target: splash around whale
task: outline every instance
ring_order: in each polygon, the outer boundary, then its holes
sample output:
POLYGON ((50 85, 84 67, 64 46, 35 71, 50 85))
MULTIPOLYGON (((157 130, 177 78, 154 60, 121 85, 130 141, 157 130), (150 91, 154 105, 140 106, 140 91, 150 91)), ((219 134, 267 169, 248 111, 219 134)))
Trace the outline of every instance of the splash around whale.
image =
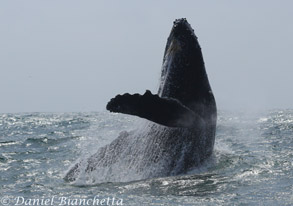
POLYGON ((183 174, 198 166, 212 154, 213 150, 216 130, 217 112, 215 100, 209 83, 200 46, 192 28, 186 19, 178 19, 174 21, 174 25, 168 38, 163 60, 160 82, 160 86, 157 94, 152 94, 148 89, 143 95, 137 94, 128 94, 118 95, 107 104, 107 110, 137 116, 146 119, 144 127, 130 132, 121 132, 119 136, 111 143, 103 147, 99 148, 97 152, 88 158, 80 160, 69 169, 64 179, 71 182, 81 179, 91 181, 91 183, 110 182, 121 182, 166 176, 183 174))

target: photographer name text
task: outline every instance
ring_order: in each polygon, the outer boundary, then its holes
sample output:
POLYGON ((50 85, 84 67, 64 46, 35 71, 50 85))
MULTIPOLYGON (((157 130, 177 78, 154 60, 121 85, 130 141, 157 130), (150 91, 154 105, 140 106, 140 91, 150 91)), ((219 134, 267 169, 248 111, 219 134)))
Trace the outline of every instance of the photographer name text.
POLYGON ((85 206, 90 206, 94 205, 98 206, 103 205, 103 206, 114 205, 123 205, 123 199, 119 198, 111 197, 101 198, 98 196, 93 197, 95 198, 71 198, 63 196, 57 197, 59 196, 54 196, 46 198, 45 197, 39 198, 27 198, 22 196, 18 196, 16 197, 5 197, 1 198, 1 205, 5 206, 16 205, 14 206, 29 205, 36 206, 40 205, 41 206, 52 206, 50 205, 57 206, 55 205, 62 206, 78 206, 76 205, 85 206))

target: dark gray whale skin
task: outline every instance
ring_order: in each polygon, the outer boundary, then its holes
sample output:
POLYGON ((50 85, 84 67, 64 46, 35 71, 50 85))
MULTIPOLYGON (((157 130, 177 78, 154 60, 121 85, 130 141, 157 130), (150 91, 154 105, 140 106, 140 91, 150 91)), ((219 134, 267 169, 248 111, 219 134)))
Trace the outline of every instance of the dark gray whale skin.
POLYGON ((67 181, 74 181, 81 175, 89 176, 92 172, 101 177, 100 182, 117 181, 127 181, 158 177, 182 174, 198 166, 212 154, 215 138, 217 115, 216 103, 209 83, 200 46, 192 28, 186 19, 176 19, 167 42, 164 55, 159 89, 157 94, 153 94, 147 90, 144 95, 136 94, 130 94, 118 95, 107 104, 107 110, 126 114, 135 115, 148 120, 143 128, 129 132, 123 132, 111 143, 99 149, 96 154, 83 161, 76 163, 63 178, 67 181))

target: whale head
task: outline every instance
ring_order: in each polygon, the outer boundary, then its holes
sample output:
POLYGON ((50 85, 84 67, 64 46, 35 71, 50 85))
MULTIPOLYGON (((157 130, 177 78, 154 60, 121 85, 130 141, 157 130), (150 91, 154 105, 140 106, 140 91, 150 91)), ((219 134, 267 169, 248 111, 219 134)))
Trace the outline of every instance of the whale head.
POLYGON ((200 46, 192 28, 185 18, 175 20, 170 34, 168 38, 163 60, 160 85, 158 93, 161 97, 173 98, 178 100, 188 107, 192 107, 198 101, 203 101, 203 98, 206 98, 211 91, 205 68, 204 62, 200 46))

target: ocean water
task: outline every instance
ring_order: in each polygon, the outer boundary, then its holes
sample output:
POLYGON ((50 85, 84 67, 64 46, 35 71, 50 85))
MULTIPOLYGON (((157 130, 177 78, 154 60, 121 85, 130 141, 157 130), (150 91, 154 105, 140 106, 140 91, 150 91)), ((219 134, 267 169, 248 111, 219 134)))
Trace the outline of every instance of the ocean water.
POLYGON ((241 112, 219 111, 216 140, 213 156, 206 161, 203 165, 187 174, 179 176, 166 177, 129 182, 103 183, 89 186, 81 181, 73 184, 64 181, 63 177, 66 172, 79 158, 88 156, 96 152, 98 148, 110 142, 117 137, 120 131, 134 129, 143 121, 131 116, 115 114, 111 114, 107 112, 91 113, 34 113, 12 114, 0 114, 0 205, 142 205, 293 205, 293 110, 273 110, 258 112, 241 112))

